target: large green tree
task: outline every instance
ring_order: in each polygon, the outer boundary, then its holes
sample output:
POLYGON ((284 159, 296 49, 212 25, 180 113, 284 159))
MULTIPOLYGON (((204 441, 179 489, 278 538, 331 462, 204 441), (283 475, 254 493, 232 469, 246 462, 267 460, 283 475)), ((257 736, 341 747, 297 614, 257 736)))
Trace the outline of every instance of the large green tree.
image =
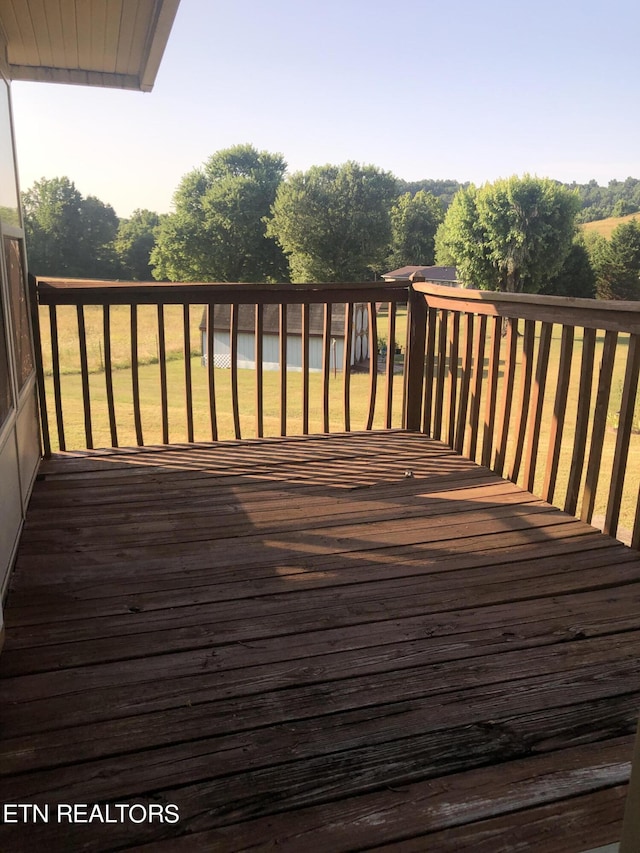
POLYGON ((92 196, 84 198, 67 176, 50 179, 41 179, 22 195, 30 271, 37 275, 108 278, 115 274, 116 268, 113 243, 118 227, 118 217, 111 206, 92 196))
POLYGON ((598 234, 587 234, 587 247, 595 273, 598 298, 624 300, 640 300, 640 222, 634 219, 616 226, 609 240, 598 234))
POLYGON ((431 193, 421 190, 412 196, 409 192, 400 196, 391 207, 392 249, 388 259, 389 268, 399 268, 406 265, 433 265, 435 255, 435 234, 444 217, 443 204, 431 193))
POLYGON ((373 166, 362 166, 352 161, 339 166, 328 165, 293 174, 278 190, 267 233, 276 239, 289 258, 292 280, 296 282, 348 282, 368 279, 383 268, 391 239, 390 207, 396 194, 397 185, 394 176, 373 166))
POLYGON ((251 282, 284 280, 287 275, 286 261, 281 250, 273 239, 265 234, 265 223, 286 170, 286 165, 281 155, 257 150, 252 145, 238 145, 215 153, 200 169, 192 171, 183 178, 174 196, 175 212, 163 219, 157 231, 156 244, 151 257, 154 275, 158 279, 251 282))
POLYGON ((575 218, 580 205, 577 193, 568 190, 555 181, 527 176, 497 180, 478 189, 473 184, 456 195, 436 236, 436 256, 439 263, 456 265, 460 279, 471 287, 512 292, 537 292, 559 272, 571 248, 575 230, 575 218))
POLYGON ((144 209, 136 209, 129 219, 120 221, 114 247, 119 267, 119 278, 140 281, 150 281, 153 277, 150 262, 150 256, 156 241, 156 232, 161 219, 157 213, 144 209))

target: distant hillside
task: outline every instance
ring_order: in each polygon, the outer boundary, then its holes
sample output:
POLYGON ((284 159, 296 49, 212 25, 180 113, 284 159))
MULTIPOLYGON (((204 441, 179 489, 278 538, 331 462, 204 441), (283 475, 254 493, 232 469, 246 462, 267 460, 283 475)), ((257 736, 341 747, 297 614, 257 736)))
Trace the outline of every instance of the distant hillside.
POLYGON ((605 219, 583 223, 580 227, 587 232, 595 232, 600 234, 607 238, 609 238, 616 227, 623 222, 627 222, 633 219, 640 219, 640 213, 633 213, 625 216, 615 217, 609 217, 605 219))

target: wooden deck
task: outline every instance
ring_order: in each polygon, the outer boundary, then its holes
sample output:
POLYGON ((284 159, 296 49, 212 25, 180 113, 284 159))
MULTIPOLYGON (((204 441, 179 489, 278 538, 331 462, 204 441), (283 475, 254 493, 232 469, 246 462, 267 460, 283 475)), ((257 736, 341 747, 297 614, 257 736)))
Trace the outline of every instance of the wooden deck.
POLYGON ((420 434, 397 432, 238 442, 60 457, 44 463, 33 496, 6 612, 6 645, 0 658, 1 802, 49 804, 49 820, 0 826, 2 851, 146 849, 168 851, 343 851, 368 850, 572 853, 618 840, 634 731, 640 705, 640 561, 635 553, 420 434), (153 804, 178 806, 179 823, 119 821, 114 812, 99 811, 116 822, 59 823, 58 804, 142 804, 131 816, 139 820, 153 804))

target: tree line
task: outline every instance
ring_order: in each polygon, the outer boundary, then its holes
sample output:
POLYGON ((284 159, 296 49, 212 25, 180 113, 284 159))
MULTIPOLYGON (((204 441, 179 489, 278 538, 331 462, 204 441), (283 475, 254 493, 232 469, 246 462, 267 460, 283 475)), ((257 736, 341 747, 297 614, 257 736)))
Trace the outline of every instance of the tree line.
POLYGON ((465 285, 490 289, 615 298, 640 298, 640 226, 635 220, 618 226, 610 241, 593 234, 583 236, 575 226, 585 211, 579 187, 524 175, 477 187, 452 181, 405 182, 376 167, 350 163, 314 167, 288 175, 283 156, 239 145, 216 152, 200 167, 184 176, 174 194, 174 213, 163 215, 137 209, 129 219, 119 220, 111 206, 94 197, 84 198, 68 178, 43 179, 22 195, 31 272, 41 275, 149 280, 268 282, 287 281, 343 282, 374 279, 386 271, 407 265, 453 264, 465 285))

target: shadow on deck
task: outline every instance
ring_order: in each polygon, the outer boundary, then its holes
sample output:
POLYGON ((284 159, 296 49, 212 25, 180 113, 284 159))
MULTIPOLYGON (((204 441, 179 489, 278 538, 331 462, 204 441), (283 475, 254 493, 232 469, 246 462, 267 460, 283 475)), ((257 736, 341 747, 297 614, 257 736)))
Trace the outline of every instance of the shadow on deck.
POLYGON ((65 455, 44 463, 34 491, 6 612, 7 638, 1 660, 2 802, 48 804, 49 818, 1 827, 3 850, 112 850, 152 843, 147 849, 196 851, 285 850, 340 851, 385 848, 406 851, 579 851, 618 840, 640 696, 640 562, 636 553, 418 433, 386 432, 65 455), (102 804, 90 823, 58 822, 58 803, 102 804), (165 822, 167 803, 177 806, 179 822, 165 822))

